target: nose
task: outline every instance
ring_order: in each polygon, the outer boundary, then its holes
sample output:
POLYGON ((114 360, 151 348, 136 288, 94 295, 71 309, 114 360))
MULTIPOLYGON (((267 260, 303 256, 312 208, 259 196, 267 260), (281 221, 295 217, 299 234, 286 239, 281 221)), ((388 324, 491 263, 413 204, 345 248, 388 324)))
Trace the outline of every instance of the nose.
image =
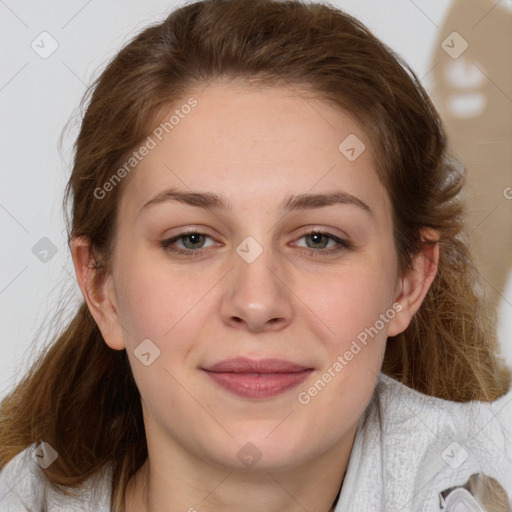
POLYGON ((265 249, 252 263, 233 252, 233 268, 227 277, 221 307, 221 316, 224 323, 234 328, 247 330, 256 332, 281 330, 292 321, 293 309, 291 300, 293 296, 291 278, 276 261, 271 249, 265 249))

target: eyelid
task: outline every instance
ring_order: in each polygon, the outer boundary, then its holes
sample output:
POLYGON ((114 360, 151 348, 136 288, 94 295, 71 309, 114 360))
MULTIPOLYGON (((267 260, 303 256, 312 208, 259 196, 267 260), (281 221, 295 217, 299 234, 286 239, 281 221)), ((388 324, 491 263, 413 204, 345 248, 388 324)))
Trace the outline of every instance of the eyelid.
MULTIPOLYGON (((335 247, 315 249, 300 246, 301 248, 309 254, 314 257, 318 256, 322 257, 333 256, 344 250, 348 250, 353 249, 353 245, 349 237, 344 234, 340 236, 336 235, 326 228, 310 226, 306 226, 299 231, 301 232, 294 237, 294 242, 308 235, 316 234, 325 236, 336 243, 335 247)), ((197 234, 205 236, 215 241, 215 237, 207 232, 209 230, 201 231, 196 227, 185 230, 171 237, 165 239, 160 242, 160 246, 166 251, 187 257, 201 256, 210 248, 188 249, 176 248, 172 245, 182 238, 190 234, 197 234)))
POLYGON ((325 229, 319 228, 309 228, 302 232, 299 236, 295 237, 294 241, 300 240, 306 236, 314 234, 323 235, 335 242, 335 246, 324 249, 315 249, 304 247, 302 249, 312 255, 323 257, 334 256, 341 252, 354 249, 354 245, 353 244, 348 236, 339 236, 325 229))
POLYGON ((349 235, 344 232, 340 230, 336 230, 333 228, 324 227, 319 225, 315 226, 316 225, 311 225, 300 229, 299 234, 297 238, 309 234, 315 233, 324 234, 336 238, 340 238, 344 240, 350 240, 349 235), (334 233, 333 231, 338 231, 339 234, 334 233))
MULTIPOLYGON (((174 243, 184 237, 191 234, 195 234, 202 235, 215 241, 215 237, 211 234, 206 231, 208 230, 200 230, 196 228, 192 228, 190 229, 186 229, 182 231, 175 235, 165 238, 159 242, 160 245, 169 247, 174 243)), ((184 252, 198 252, 204 250, 202 249, 193 250, 189 249, 187 250, 181 250, 184 252)))

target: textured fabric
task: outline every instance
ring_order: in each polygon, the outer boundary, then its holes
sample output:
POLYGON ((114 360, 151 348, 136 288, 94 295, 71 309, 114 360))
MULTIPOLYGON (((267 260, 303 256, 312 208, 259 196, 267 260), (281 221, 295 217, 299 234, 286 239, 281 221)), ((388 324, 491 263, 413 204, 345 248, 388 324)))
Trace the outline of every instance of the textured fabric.
MULTIPOLYGON (((441 510, 470 512, 471 508, 459 506, 454 497, 442 507, 441 493, 450 488, 464 486, 471 475, 481 473, 497 480, 508 494, 509 503, 512 495, 512 388, 508 393, 492 403, 477 402, 457 403, 423 395, 381 374, 375 393, 360 422, 341 494, 334 512, 437 512, 441 510)), ((457 494, 471 497, 466 490, 457 494)))
POLYGON ((74 493, 72 497, 62 495, 51 487, 45 477, 37 461, 37 451, 35 443, 19 454, 6 465, 0 474, 0 512, 7 512, 97 512, 110 512, 110 474, 108 469, 90 478, 78 489, 70 489, 69 492, 74 493))
MULTIPOLYGON (((456 403, 423 395, 381 374, 374 395, 360 421, 343 486, 334 512, 467 512, 484 510, 464 487, 472 474, 482 473, 497 480, 508 494, 509 500, 512 495, 512 391, 491 404, 478 402, 456 403)), ((53 491, 45 481, 40 465, 48 453, 33 445, 13 458, 0 474, 0 512, 7 512, 108 512, 110 500, 110 473, 108 468, 91 478, 69 498, 53 491)))

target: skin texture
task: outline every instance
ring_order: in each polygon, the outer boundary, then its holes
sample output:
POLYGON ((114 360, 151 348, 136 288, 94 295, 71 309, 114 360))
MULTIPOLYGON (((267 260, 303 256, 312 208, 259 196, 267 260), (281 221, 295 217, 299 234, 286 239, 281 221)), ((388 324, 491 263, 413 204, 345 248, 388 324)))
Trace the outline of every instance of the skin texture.
POLYGON ((126 495, 128 511, 192 510, 205 511, 258 511, 329 511, 343 481, 359 419, 371 397, 381 365, 387 337, 403 331, 419 307, 435 275, 438 247, 425 247, 413 270, 399 276, 392 232, 391 204, 374 168, 369 139, 353 119, 323 102, 289 87, 256 88, 248 85, 215 83, 193 94, 199 104, 147 155, 127 179, 118 208, 117 234, 112 274, 96 289, 92 288, 94 273, 87 237, 75 238, 71 247, 79 285, 108 346, 117 350, 126 349, 141 396, 150 459, 130 481, 126 495), (209 378, 202 368, 236 356, 285 359, 315 369, 302 384, 276 396, 264 399, 243 398, 230 393, 209 378), (349 349, 356 337, 394 307, 402 309, 305 405, 298 400, 299 393, 306 391, 349 349), (356 204, 339 204, 284 213, 278 209, 285 195, 330 192, 336 190, 351 194, 370 206, 371 213, 356 204), (172 187, 187 192, 194 191, 221 194, 231 203, 232 210, 195 207, 171 200, 142 208, 160 192, 172 187), (192 252, 204 249, 199 257, 177 255, 159 244, 192 228, 208 236, 203 239, 178 238, 172 247, 192 252), (352 162, 337 147, 349 134, 356 134, 367 149, 352 162), (146 367, 133 352, 147 338, 160 349, 160 356, 146 367), (262 457, 249 468, 238 455, 250 441, 262 457), (241 243, 251 236, 263 250, 250 264, 235 250, 242 244, 252 255, 258 246, 241 243), (352 246, 321 256, 339 245, 332 238, 305 236, 314 231, 347 240, 352 246))

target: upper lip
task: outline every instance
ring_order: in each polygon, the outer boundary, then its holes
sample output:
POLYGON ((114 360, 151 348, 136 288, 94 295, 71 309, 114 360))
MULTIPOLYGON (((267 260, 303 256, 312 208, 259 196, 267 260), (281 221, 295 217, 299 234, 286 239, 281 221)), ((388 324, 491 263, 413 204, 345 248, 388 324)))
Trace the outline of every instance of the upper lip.
POLYGON ((308 370, 312 370, 312 368, 284 360, 271 358, 257 360, 243 357, 239 357, 222 361, 203 369, 207 371, 221 373, 259 373, 263 374, 270 373, 296 373, 308 370))

